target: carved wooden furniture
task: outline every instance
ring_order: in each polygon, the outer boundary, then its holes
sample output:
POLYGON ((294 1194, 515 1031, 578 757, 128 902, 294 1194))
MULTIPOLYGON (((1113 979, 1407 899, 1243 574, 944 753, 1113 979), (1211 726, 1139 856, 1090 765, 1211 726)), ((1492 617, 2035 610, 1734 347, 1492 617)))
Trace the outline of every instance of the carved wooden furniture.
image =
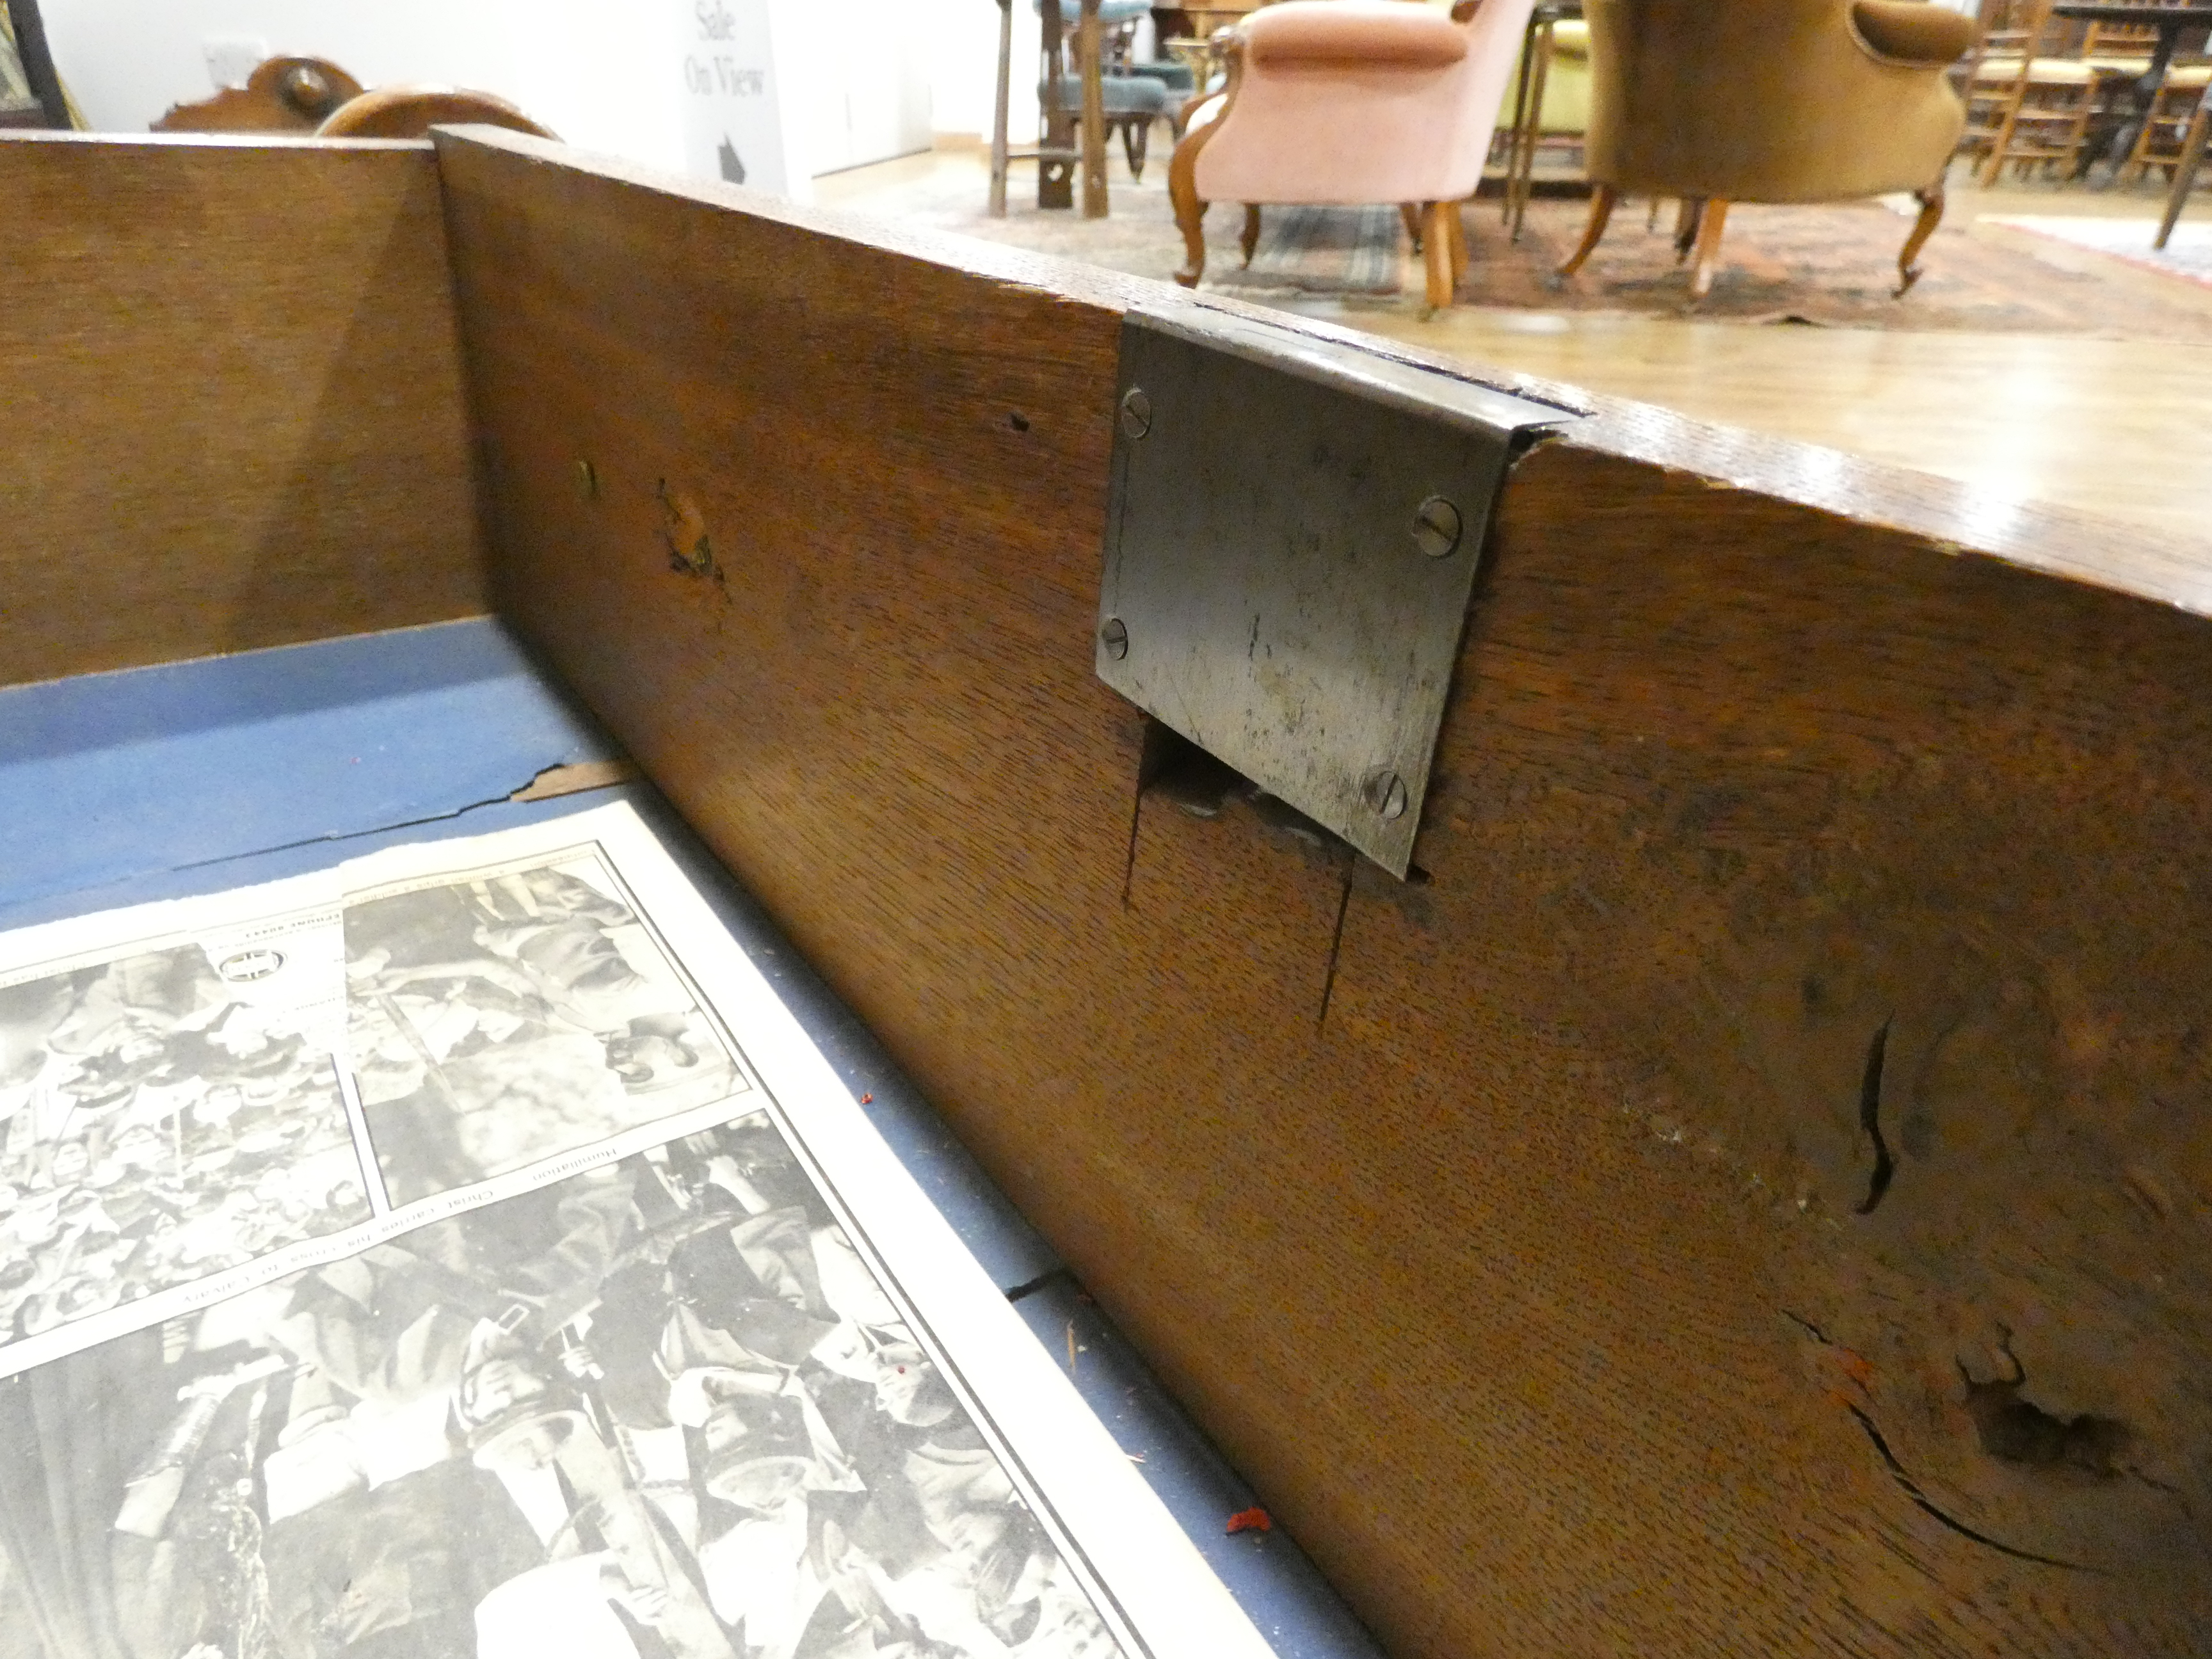
POLYGON ((1923 208, 1898 257, 1900 297, 1921 274, 1915 259, 1942 218, 1944 173, 1964 124, 1964 110, 1945 73, 1971 46, 1975 23, 1957 13, 1907 0, 1585 0, 1593 55, 1593 112, 1587 152, 1595 192, 1584 238, 1558 274, 1571 278, 1595 249, 1622 193, 1670 196, 1703 203, 1689 292, 1692 303, 1711 290, 1730 203, 1829 201, 1911 191, 1923 208))
POLYGON ((442 87, 405 85, 379 88, 349 100, 324 120, 317 131, 324 137, 420 138, 436 125, 483 124, 549 138, 557 137, 509 101, 489 93, 442 87))
POLYGON ((156 132, 313 132, 345 102, 362 94, 364 88, 350 74, 328 60, 313 57, 280 56, 265 60, 254 70, 243 88, 225 88, 206 100, 173 106, 152 125, 156 132))
MULTIPOLYGON (((480 614, 495 605, 599 719, 897 1060, 1401 1659, 1480 1654, 2179 1659, 2207 1650, 2212 1547, 2212 1063, 2199 1013, 2212 969, 2212 586, 2197 549, 1846 457, 1541 386, 1559 416, 1451 540, 1425 501, 1383 499, 1359 567, 1377 580, 1480 552, 1404 882, 1216 772, 1208 810, 1188 756, 1099 679, 1101 578, 1118 444, 1190 444, 1164 392, 1139 420, 1120 366, 1133 312, 1206 337, 1231 325, 1278 342, 1268 360, 1333 349, 1331 331, 1029 252, 759 202, 494 130, 461 129, 425 143, 240 145, 21 137, 0 140, 0 199, 57 204, 14 228, 0 274, 0 369, 21 419, 0 455, 0 683, 13 684, 480 614), (657 488, 680 488, 712 532, 713 574, 670 568, 657 488)), ((1428 429, 1467 384, 1395 345, 1359 361, 1428 429)), ((1345 478, 1340 455, 1268 449, 1264 404, 1249 411, 1259 502, 1345 478)))
POLYGON ((365 91, 351 75, 325 59, 279 56, 258 65, 244 88, 226 88, 203 102, 173 106, 153 127, 158 131, 317 133, 326 137, 420 138, 435 124, 482 123, 546 137, 556 137, 510 102, 488 92, 428 85, 401 85, 365 91))
POLYGON ((1449 11, 1391 0, 1291 0, 1249 14, 1231 38, 1228 88, 1194 111, 1170 169, 1170 187, 1188 256, 1176 280, 1194 286, 1204 269, 1203 217, 1207 202, 1227 199, 1247 205, 1242 244, 1248 263, 1257 241, 1260 208, 1267 204, 1419 204, 1429 307, 1448 307, 1467 260, 1459 205, 1478 187, 1532 0, 1462 0, 1449 11))

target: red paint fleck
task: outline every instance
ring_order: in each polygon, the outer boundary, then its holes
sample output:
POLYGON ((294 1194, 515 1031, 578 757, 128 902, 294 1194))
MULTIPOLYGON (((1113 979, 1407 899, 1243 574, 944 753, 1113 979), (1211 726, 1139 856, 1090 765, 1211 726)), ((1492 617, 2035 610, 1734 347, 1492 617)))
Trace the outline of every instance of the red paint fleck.
POLYGON ((1229 1517, 1226 1527, 1227 1533, 1232 1534, 1246 1531, 1267 1532, 1272 1530, 1272 1519, 1264 1508, 1255 1506, 1234 1514, 1229 1517))
POLYGON ((864 1092, 860 1097, 860 1103, 865 1104, 872 1103, 873 1097, 872 1092, 864 1092))

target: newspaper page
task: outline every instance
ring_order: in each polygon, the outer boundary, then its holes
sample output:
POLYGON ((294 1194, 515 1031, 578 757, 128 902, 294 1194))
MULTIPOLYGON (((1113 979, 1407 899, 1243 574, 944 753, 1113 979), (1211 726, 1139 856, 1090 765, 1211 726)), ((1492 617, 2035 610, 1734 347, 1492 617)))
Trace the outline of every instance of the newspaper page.
POLYGON ((915 1186, 774 993, 634 812, 617 805, 495 835, 393 848, 318 876, 0 935, 0 1659, 969 1659, 1265 1655, 1268 1650, 1011 1308, 915 1186))

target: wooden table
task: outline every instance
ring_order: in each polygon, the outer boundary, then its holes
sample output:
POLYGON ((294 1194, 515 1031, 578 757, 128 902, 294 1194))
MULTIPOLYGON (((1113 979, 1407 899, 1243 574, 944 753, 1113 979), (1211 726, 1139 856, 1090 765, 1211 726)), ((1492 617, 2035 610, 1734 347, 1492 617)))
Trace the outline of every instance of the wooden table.
POLYGON ((2212 28, 2212 3, 2177 5, 2100 3, 2094 0, 2061 0, 2051 8, 2051 15, 2071 20, 2121 27, 2155 27, 2157 37, 2148 70, 2132 82, 2132 93, 2124 107, 2106 114, 2095 139, 2085 144, 2075 176, 2082 176, 2100 155, 2111 164, 2115 175, 2129 156, 2167 73, 2182 33, 2192 28, 2212 28))

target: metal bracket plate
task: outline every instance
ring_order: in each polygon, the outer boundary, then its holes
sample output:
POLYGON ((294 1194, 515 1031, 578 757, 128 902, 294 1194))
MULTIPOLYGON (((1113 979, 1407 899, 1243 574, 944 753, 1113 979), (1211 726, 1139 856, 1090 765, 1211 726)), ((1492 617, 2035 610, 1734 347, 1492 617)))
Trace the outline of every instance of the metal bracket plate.
POLYGON ((1526 433, 1571 418, 1567 413, 1379 355, 1225 314, 1200 325, 1133 311, 1124 320, 1097 652, 1099 678, 1158 720, 1333 831, 1397 876, 1405 877, 1494 495, 1526 433))

